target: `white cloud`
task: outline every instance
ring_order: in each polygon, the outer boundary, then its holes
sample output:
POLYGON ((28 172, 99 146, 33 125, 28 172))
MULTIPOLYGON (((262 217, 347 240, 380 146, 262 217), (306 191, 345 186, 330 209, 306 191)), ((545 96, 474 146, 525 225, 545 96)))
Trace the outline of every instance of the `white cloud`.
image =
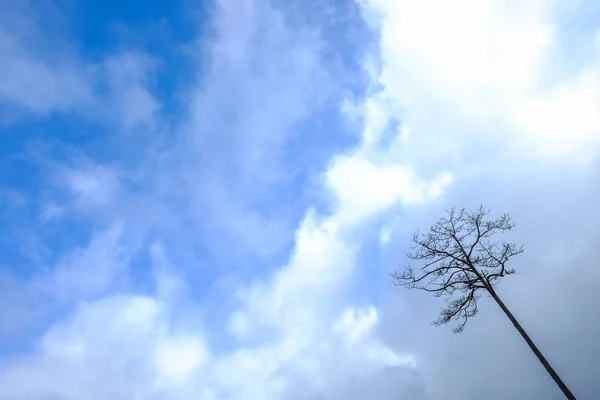
POLYGON ((170 339, 164 343, 160 344, 155 353, 155 364, 161 377, 176 383, 185 380, 198 367, 206 363, 208 355, 205 344, 198 338, 193 336, 183 336, 170 339))
MULTIPOLYGON (((333 158, 324 176, 326 187, 331 193, 335 207, 332 215, 320 215, 312 210, 307 213, 296 234, 294 251, 288 265, 278 270, 266 281, 259 280, 239 294, 243 306, 230 317, 230 332, 243 341, 269 340, 260 348, 260 356, 278 359, 282 365, 293 365, 310 378, 311 386, 319 393, 329 393, 338 397, 350 376, 357 375, 371 383, 370 373, 381 373, 387 368, 416 369, 415 356, 392 351, 373 334, 377 321, 377 311, 372 305, 360 310, 342 308, 346 299, 343 292, 356 269, 356 255, 360 244, 352 240, 352 234, 360 234, 360 224, 381 212, 401 204, 407 207, 437 199, 452 181, 452 175, 444 171, 430 182, 418 177, 411 168, 392 158, 386 148, 378 149, 365 139, 351 153, 333 158), (327 357, 348 367, 334 367, 325 361, 327 357), (380 159, 390 159, 385 164, 380 159), (339 368, 335 373, 330 368, 339 368)), ((239 365, 249 369, 238 373, 253 376, 252 382, 260 382, 260 386, 251 385, 251 396, 274 397, 286 382, 270 381, 263 374, 271 370, 261 362, 238 361, 239 365), (261 377, 251 375, 261 370, 261 377), (272 391, 263 392, 268 386, 272 391)), ((369 137, 371 127, 367 123, 363 137, 369 137)), ((399 393, 404 389, 393 388, 399 393)))
MULTIPOLYGON (((555 295, 567 282, 574 268, 592 282, 594 274, 574 259, 596 247, 597 237, 582 228, 588 218, 597 213, 597 206, 584 206, 589 200, 598 204, 597 162, 600 140, 598 84, 599 65, 593 38, 598 27, 589 24, 599 9, 594 2, 519 1, 420 1, 366 0, 360 2, 371 26, 381 34, 374 56, 380 63, 380 70, 374 74, 372 93, 362 104, 352 106, 353 112, 366 118, 367 132, 363 141, 373 147, 388 147, 384 162, 395 159, 427 177, 449 170, 455 177, 449 195, 440 197, 435 209, 425 207, 401 213, 391 226, 393 242, 384 245, 390 265, 399 269, 410 244, 410 232, 426 227, 443 213, 443 207, 485 204, 497 212, 510 211, 517 223, 518 239, 525 244, 527 259, 514 261, 514 265, 523 274, 503 283, 499 290, 517 314, 529 310, 522 322, 528 325, 548 356, 555 357, 556 364, 574 392, 594 397, 598 392, 585 370, 599 354, 587 331, 597 331, 598 319, 587 319, 573 336, 580 337, 593 354, 573 358, 578 347, 563 331, 578 307, 575 293, 555 295), (561 313, 544 300, 531 301, 539 295, 567 305, 561 313), (389 124, 400 123, 399 132, 389 134, 389 124), (552 277, 554 284, 542 285, 540 280, 552 277), (551 322, 553 329, 541 329, 551 322), (568 236, 575 244, 563 242, 568 236)), ((427 323, 434 318, 440 303, 422 293, 397 292, 403 301, 404 312, 393 311, 394 304, 379 311, 395 314, 382 322, 392 348, 421 348, 432 364, 427 372, 430 398, 549 398, 559 394, 495 304, 482 298, 480 314, 463 337, 447 336, 447 330, 432 332, 427 323), (497 354, 495 342, 513 346, 510 355, 497 354), (499 383, 498 373, 509 374, 499 383), (463 382, 467 373, 473 384, 463 382)))
POLYGON ((434 0, 418 2, 408 1, 367 0, 361 2, 369 15, 379 15, 372 23, 380 30, 381 70, 377 80, 384 88, 365 103, 366 112, 371 115, 384 113, 378 119, 398 118, 412 131, 406 147, 412 154, 451 154, 473 138, 494 142, 502 149, 508 149, 517 155, 566 156, 577 158, 591 145, 597 145, 599 134, 599 111, 597 58, 586 64, 571 67, 573 74, 564 74, 556 65, 559 28, 554 21, 556 2, 543 0, 510 2, 492 0, 447 2, 434 0))
MULTIPOLYGON (((574 76, 556 77, 547 63, 557 30, 550 21, 550 2, 435 1, 419 2, 375 0, 362 2, 377 29, 381 28, 381 72, 370 70, 375 80, 365 102, 344 103, 351 120, 361 125, 361 139, 353 149, 332 158, 321 178, 334 206, 331 213, 308 210, 296 230, 291 255, 282 266, 236 290, 232 313, 216 308, 190 316, 187 301, 204 296, 212 282, 188 281, 178 274, 185 266, 169 262, 170 246, 153 241, 148 252, 153 271, 154 294, 111 296, 104 291, 115 286, 141 246, 141 239, 129 225, 157 218, 135 204, 116 211, 123 214, 133 209, 141 215, 110 224, 93 234, 88 244, 59 259, 51 279, 51 289, 71 299, 83 300, 68 319, 51 326, 31 355, 7 362, 0 369, 0 394, 9 398, 42 398, 53 395, 77 399, 139 398, 148 399, 298 399, 427 398, 420 377, 429 372, 421 351, 382 338, 385 314, 382 307, 347 291, 358 272, 377 272, 378 262, 364 266, 360 253, 365 243, 364 221, 379 223, 377 216, 402 207, 403 230, 432 202, 448 202, 444 195, 459 186, 471 201, 486 199, 499 201, 495 185, 463 185, 465 168, 486 179, 494 159, 515 155, 513 150, 537 151, 544 161, 557 156, 578 156, 597 139, 597 74, 593 68, 574 76), (227 327, 224 338, 219 326, 204 326, 208 313, 222 313, 227 327), (26 392, 23 388, 32 381, 39 382, 26 392)), ((284 246, 287 226, 255 206, 281 179, 279 157, 295 126, 315 109, 324 80, 319 50, 310 36, 296 36, 280 13, 267 2, 255 0, 234 5, 222 1, 215 14, 218 40, 211 45, 212 64, 190 104, 191 119, 179 138, 186 150, 173 152, 183 160, 155 178, 178 181, 165 187, 182 191, 189 209, 176 202, 168 204, 188 222, 188 210, 199 224, 179 233, 193 238, 208 234, 232 253, 238 244, 251 254, 270 254, 284 246)), ((145 91, 148 59, 118 57, 103 64, 125 98, 115 107, 136 104, 140 108, 120 116, 123 126, 131 128, 154 118, 159 107, 145 91)), ((81 205, 95 210, 112 204, 124 188, 112 170, 94 166, 64 173, 65 183, 81 205)), ((509 172, 532 165, 524 158, 506 166, 507 181, 505 195, 538 194, 532 189, 518 191, 509 172)), ((382 246, 395 247, 397 221, 385 221, 385 229, 377 226, 382 246)), ((398 336, 419 330, 402 321, 398 336)), ((445 398, 434 383, 431 398, 445 398)))
MULTIPOLYGON (((0 72, 4 78, 0 81, 0 101, 9 105, 16 105, 36 114, 46 115, 55 110, 68 111, 89 107, 94 100, 86 68, 76 61, 64 56, 64 43, 41 31, 30 4, 26 1, 22 2, 6 1, 0 7, 2 25, 0 29, 0 56, 4 61, 0 66, 0 72), (49 56, 48 51, 56 51, 54 58, 49 56)), ((13 119, 8 115, 3 113, 2 119, 13 119)))
POLYGON ((119 54, 111 56, 104 61, 102 65, 103 72, 105 73, 111 89, 111 97, 108 103, 111 107, 109 117, 115 118, 120 127, 126 132, 136 128, 155 128, 158 117, 159 105, 148 89, 151 77, 155 67, 152 59, 144 54, 123 52, 119 54))
POLYGON ((334 323, 333 328, 334 333, 341 335, 351 343, 361 340, 374 326, 377 320, 377 312, 372 306, 364 310, 349 309, 345 310, 340 318, 334 323))
POLYGON ((78 55, 58 29, 49 32, 42 29, 45 24, 56 24, 50 18, 59 14, 54 3, 48 0, 42 5, 30 2, 9 0, 0 5, 0 56, 4 61, 0 66, 0 74, 4 77, 0 82, 0 103, 4 105, 0 121, 10 123, 29 115, 47 116, 53 113, 75 113, 97 122, 118 127, 125 132, 140 127, 154 127, 159 106, 149 89, 149 78, 154 67, 149 57, 135 52, 124 51, 107 57, 99 63, 89 62, 78 55), (109 88, 105 94, 97 88, 105 85, 109 88))
POLYGON ((452 181, 452 175, 447 172, 441 173, 430 182, 425 181, 417 176, 410 166, 399 164, 390 164, 377 165, 358 154, 351 156, 336 158, 327 171, 327 180, 332 190, 337 197, 339 205, 338 211, 347 222, 359 221, 370 215, 389 208, 399 202, 406 206, 422 203, 436 198, 452 181))
POLYGON ((318 315, 327 312, 324 308, 327 296, 334 296, 336 285, 342 284, 351 269, 353 261, 353 251, 341 238, 337 222, 333 219, 320 220, 314 212, 310 212, 297 231, 294 252, 288 265, 275 273, 268 282, 258 281, 249 288, 242 291, 240 295, 244 303, 244 308, 234 314, 232 322, 233 332, 242 338, 252 335, 254 330, 260 332, 264 326, 284 333, 291 329, 295 335, 311 335, 311 330, 318 329, 317 325, 323 323, 318 315))
MULTIPOLYGON (((411 355, 397 354, 377 339, 375 309, 366 304, 367 315, 360 311, 344 321, 344 310, 349 308, 344 290, 354 271, 358 246, 350 237, 356 225, 403 200, 412 204, 425 201, 435 195, 435 185, 424 181, 401 166, 374 163, 377 154, 364 154, 361 147, 342 164, 331 164, 334 201, 340 209, 329 216, 309 210, 296 231, 294 248, 288 262, 267 277, 259 278, 238 293, 238 305, 229 317, 230 334, 223 349, 206 339, 217 332, 205 332, 205 328, 177 329, 169 318, 177 314, 180 297, 176 292, 186 284, 172 275, 165 248, 158 244, 151 246, 150 256, 157 269, 157 296, 108 296, 107 288, 128 288, 119 283, 141 244, 130 225, 135 217, 119 219, 93 234, 88 244, 59 259, 51 280, 51 289, 71 300, 89 300, 76 309, 71 319, 50 327, 33 356, 13 361, 0 371, 1 394, 11 397, 27 395, 19 387, 26 379, 45 374, 30 395, 57 395, 76 398, 154 397, 255 399, 260 398, 284 398, 312 393, 338 397, 346 392, 349 381, 358 379, 354 386, 364 392, 376 373, 390 367, 401 373, 414 370, 411 355), (354 202, 355 189, 347 182, 347 173, 357 173, 361 189, 381 191, 388 197, 381 202, 372 196, 354 202), (308 379, 311 384, 290 393, 298 379, 308 379), (392 185, 391 191, 370 184, 371 179, 392 185)), ((182 189, 177 183, 184 181, 185 203, 192 202, 191 211, 212 238, 241 247, 250 244, 253 254, 261 252, 256 246, 271 245, 277 250, 286 241, 274 218, 253 207, 275 183, 287 178, 278 168, 297 124, 317 109, 328 92, 328 76, 317 41, 311 32, 295 32, 288 26, 284 15, 267 1, 246 1, 234 7, 222 2, 215 13, 217 38, 200 88, 191 96, 190 109, 191 121, 185 125, 176 152, 184 172, 170 188, 182 189), (232 240, 214 232, 226 225, 216 232, 233 233, 232 240), (255 238, 267 230, 267 238, 255 238)), ((123 206, 115 200, 126 189, 110 168, 86 165, 60 174, 79 205, 94 210, 123 206)), ((132 101, 138 99, 136 87, 139 70, 125 58, 105 65, 118 84, 134 85, 132 101)), ((153 104, 142 99, 142 117, 155 113, 153 104)), ((125 124, 138 122, 137 111, 131 114, 125 124)))
POLYGON ((0 380, 2 384, 2 395, 11 398, 42 398, 53 395, 69 398, 133 398, 157 393, 171 384, 173 378, 179 379, 201 364, 204 358, 203 339, 196 334, 190 339, 187 333, 173 328, 170 323, 165 304, 156 299, 140 296, 115 296, 81 305, 70 320, 54 327, 44 335, 33 357, 24 359, 8 368, 0 368, 0 380), (178 354, 184 354, 180 364, 174 364, 172 357, 178 354), (30 383, 35 376, 35 386, 30 383))
POLYGON ((309 131, 298 131, 297 126, 318 109, 331 92, 330 72, 322 54, 316 29, 291 30, 282 5, 263 0, 243 0, 234 5, 224 1, 216 2, 214 17, 211 22, 217 40, 202 40, 199 52, 208 56, 198 61, 203 64, 196 88, 189 95, 189 119, 183 126, 183 144, 178 150, 177 158, 181 159, 185 191, 191 195, 191 214, 201 229, 220 239, 208 247, 223 258, 236 257, 243 259, 249 254, 268 258, 290 245, 295 224, 282 209, 280 197, 288 195, 297 166, 291 165, 285 157, 291 150, 289 145, 299 138, 317 135, 309 131))
POLYGON ((586 146, 594 146, 598 144, 600 133, 600 84, 599 80, 600 68, 588 68, 575 77, 566 81, 558 83, 546 92, 523 99, 517 99, 512 111, 512 118, 514 123, 532 136, 531 140, 539 142, 539 150, 550 155, 560 155, 576 152, 580 155, 585 155, 586 146))
MULTIPOLYGON (((55 297, 63 300, 85 298, 103 293, 107 289, 115 284, 118 279, 122 280, 126 278, 125 274, 127 266, 134 255, 138 251, 141 244, 137 234, 125 227, 123 221, 116 221, 105 229, 94 233, 87 244, 64 255, 53 268, 49 282, 42 281, 48 293, 55 297)), ((48 279, 45 275, 42 279, 48 279)))
POLYGON ((62 171, 57 178, 64 185, 75 195, 77 203, 81 206, 86 207, 104 207, 112 205, 119 188, 119 181, 113 170, 103 166, 93 165, 88 167, 67 169, 62 171))
POLYGON ((392 232, 390 228, 385 227, 380 230, 380 233, 379 237, 380 243, 384 245, 388 243, 391 238, 392 234, 392 232))

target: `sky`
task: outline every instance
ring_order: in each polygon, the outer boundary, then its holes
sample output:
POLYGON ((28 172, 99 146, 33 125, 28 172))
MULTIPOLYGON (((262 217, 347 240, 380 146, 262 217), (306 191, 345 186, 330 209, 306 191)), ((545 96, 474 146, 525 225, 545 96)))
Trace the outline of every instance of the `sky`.
POLYGON ((510 261, 518 273, 501 282, 497 291, 575 395, 583 399, 600 398, 597 366, 600 355, 600 315, 597 310, 600 275, 596 254, 600 239, 600 5, 591 0, 326 0, 207 0, 145 1, 1 0, 0 5, 0 400, 321 399, 442 400, 559 399, 563 396, 499 308, 484 296, 479 313, 459 336, 449 326, 431 327, 443 300, 392 285, 389 273, 406 265, 412 232, 429 228, 450 207, 489 207, 493 216, 510 212, 516 225, 509 238, 524 246, 526 252, 510 261))

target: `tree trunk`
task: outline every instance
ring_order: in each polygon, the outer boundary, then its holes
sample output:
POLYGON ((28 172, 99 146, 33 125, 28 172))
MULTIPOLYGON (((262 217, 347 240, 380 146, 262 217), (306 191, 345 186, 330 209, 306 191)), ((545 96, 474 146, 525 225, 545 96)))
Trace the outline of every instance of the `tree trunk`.
POLYGON ((490 288, 489 292, 494 299, 510 320, 542 364, 548 373, 559 387, 567 399, 572 400, 576 400, 576 398, 549 363, 517 320, 497 295, 494 290, 490 288))

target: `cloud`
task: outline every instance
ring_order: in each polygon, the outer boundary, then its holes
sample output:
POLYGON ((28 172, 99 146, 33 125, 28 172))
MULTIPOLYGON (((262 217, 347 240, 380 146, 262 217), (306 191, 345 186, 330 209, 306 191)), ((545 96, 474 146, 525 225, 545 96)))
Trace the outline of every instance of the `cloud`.
POLYGON ((109 206, 115 201, 115 197, 119 188, 119 181, 115 173, 108 168, 103 166, 92 166, 88 168, 83 167, 63 170, 56 179, 65 185, 69 191, 73 194, 78 204, 83 207, 104 207, 109 206))
MULTIPOLYGON (((131 290, 120 283, 138 251, 145 251, 137 239, 139 219, 154 220, 152 215, 140 215, 138 199, 122 194, 130 189, 129 182, 121 181, 112 169, 92 163, 79 164, 60 173, 77 206, 89 210, 107 209, 101 229, 94 230, 89 242, 59 258, 50 276, 51 288, 77 305, 68 320, 53 324, 40 340, 32 356, 15 359, 2 370, 0 380, 14 383, 2 393, 10 397, 62 396, 68 398, 94 395, 98 399, 110 396, 189 397, 280 398, 303 393, 328 396, 347 396, 372 390, 373 381, 404 391, 391 381, 416 374, 416 357, 395 352, 379 341, 376 332, 378 313, 372 305, 347 304, 344 288, 355 267, 358 245, 351 236, 360 223, 391 207, 398 198, 414 205, 440 195, 444 182, 423 180, 402 166, 375 164, 378 153, 366 154, 361 147, 332 163, 321 185, 332 184, 333 214, 308 210, 292 238, 285 239, 288 219, 268 192, 275 189, 291 190, 285 172, 294 168, 283 160, 300 124, 324 105, 331 87, 315 30, 292 31, 286 21, 285 12, 264 1, 241 3, 249 12, 220 3, 215 14, 216 41, 207 45, 210 50, 208 73, 202 76, 190 101, 190 119, 167 152, 177 155, 176 170, 139 170, 140 176, 183 173, 166 186, 172 191, 145 194, 191 207, 179 209, 205 225, 195 224, 210 245, 207 227, 222 233, 218 244, 232 243, 250 254, 270 254, 291 239, 294 244, 291 256, 282 266, 237 288, 233 311, 227 316, 226 345, 212 337, 221 330, 216 325, 207 330, 202 319, 193 329, 177 327, 178 303, 189 301, 177 291, 190 292, 191 283, 177 279, 185 266, 175 266, 170 257, 178 257, 178 249, 155 243, 150 250, 150 259, 159 265, 150 295, 110 295, 110 290, 131 290), (384 182, 402 179, 381 204, 371 205, 372 196, 356 203, 353 197, 358 190, 344 178, 349 170, 362 176, 358 188, 373 189, 368 181, 381 175, 384 182), (19 383, 36 376, 53 364, 60 365, 29 392, 20 391, 19 383), (295 383, 304 379, 310 383, 299 389, 295 383), (79 369, 75 377, 64 372, 71 368, 79 369), (178 203, 180 189, 187 200, 178 203), (125 210, 134 211, 122 219, 125 210), (378 377, 387 370, 388 378, 378 377), (279 56, 285 50, 291 57, 279 56), (354 211, 349 224, 345 221, 354 211)), ((156 226, 169 226, 169 220, 161 220, 156 226)))
POLYGON ((334 160, 327 174, 328 182, 337 196, 343 200, 343 208, 339 212, 347 215, 348 219, 359 220, 377 211, 388 209, 399 202, 408 206, 425 202, 439 196, 452 181, 452 175, 447 172, 440 173, 432 182, 424 182, 417 177, 410 166, 398 164, 392 164, 377 166, 360 155, 355 155, 334 160))
MULTIPOLYGON (((576 309, 588 309, 575 293, 595 290, 595 274, 581 261, 599 239, 584 223, 599 211, 592 203, 599 193, 596 181, 599 129, 597 122, 599 111, 595 80, 599 69, 592 48, 595 29, 579 25, 592 5, 585 2, 571 8, 545 1, 512 3, 494 1, 446 3, 440 2, 362 1, 365 18, 381 33, 372 93, 362 104, 351 106, 352 112, 366 118, 366 142, 388 146, 392 155, 427 177, 446 171, 454 175, 453 185, 432 204, 397 215, 383 245, 385 258, 391 266, 403 262, 412 231, 428 228, 451 205, 476 207, 480 202, 498 212, 510 211, 517 222, 517 241, 525 245, 526 255, 513 263, 521 274, 503 283, 498 291, 577 396, 597 396, 595 385, 586 371, 598 354, 593 334, 600 324, 597 318, 584 317, 575 324, 573 318, 576 309), (574 39, 590 52, 590 57, 562 58, 574 39), (574 273, 586 276, 589 283, 574 289, 569 276, 574 273), (389 124, 398 120, 401 127, 390 134, 389 124), (590 352, 579 353, 579 344, 590 352)), ((400 292, 397 300, 389 293, 382 314, 382 334, 393 349, 421 349, 429 398, 557 398, 561 394, 496 305, 484 298, 481 313, 462 336, 449 335, 443 329, 433 332, 429 325, 441 304, 421 293, 400 292), (500 355, 496 350, 499 345, 508 350, 500 355)))
POLYGON ((313 30, 305 29, 295 32, 290 31, 284 14, 268 2, 247 0, 233 5, 217 2, 213 24, 218 40, 204 43, 208 49, 206 73, 199 77, 198 88, 190 97, 190 120, 184 131, 184 173, 191 178, 189 190, 193 192, 191 213, 209 229, 216 231, 225 239, 234 241, 241 254, 250 251, 268 255, 280 251, 284 245, 288 245, 293 228, 272 192, 277 189, 279 196, 286 196, 292 184, 291 179, 297 167, 288 163, 283 156, 294 150, 289 146, 298 135, 310 136, 310 132, 299 132, 296 127, 320 106, 330 91, 328 68, 320 53, 319 43, 313 30), (283 51, 287 56, 281 57, 283 51))
POLYGON ((112 397, 123 398, 146 395, 167 386, 184 374, 200 366, 206 356, 203 342, 196 334, 193 339, 187 339, 183 333, 171 331, 163 304, 159 301, 143 296, 113 296, 99 301, 81 305, 70 320, 54 327, 43 336, 35 352, 36 356, 2 372, 3 396, 10 398, 42 398, 46 396, 57 396, 61 398, 80 398, 92 395, 99 399, 112 397), (177 365, 173 365, 171 358, 184 351, 186 357, 177 365), (33 376, 37 378, 35 385, 31 385, 33 376))
POLYGON ((152 59, 143 53, 123 52, 108 57, 99 68, 105 76, 108 83, 110 96, 108 102, 112 107, 109 113, 113 115, 123 130, 127 132, 137 128, 151 129, 156 128, 160 106, 150 90, 153 73, 156 68, 152 59))
MULTIPOLYGON (((55 110, 69 111, 76 108, 89 106, 93 98, 87 79, 85 68, 75 60, 71 60, 65 57, 50 57, 45 46, 52 42, 52 38, 45 35, 39 29, 39 21, 32 17, 30 3, 3 2, 2 9, 2 28, 0 28, 0 53, 5 61, 2 65, 2 74, 4 78, 0 87, 0 99, 9 104, 19 106, 33 113, 45 115, 55 110)), ((64 50, 64 43, 57 41, 55 43, 59 50, 64 50)), ((4 120, 8 115, 3 115, 4 120)))
POLYGON ((56 297, 68 299, 73 296, 77 298, 94 296, 115 285, 118 278, 125 279, 126 267, 140 246, 140 242, 135 240, 134 232, 125 230, 123 223, 115 222, 103 231, 95 232, 87 244, 69 254, 64 255, 53 268, 51 281, 48 288, 56 297))
MULTIPOLYGON (((478 199, 500 211, 511 211, 517 223, 514 240, 525 245, 525 253, 512 261, 519 274, 499 285, 499 293, 541 350, 577 397, 593 397, 598 395, 597 387, 588 370, 599 354, 595 336, 600 324, 590 309, 592 303, 588 295, 596 290, 596 269, 587 260, 589 251, 597 245, 599 239, 587 221, 596 217, 599 208, 590 205, 598 195, 598 186, 589 184, 591 178, 573 179, 581 173, 577 170, 560 173, 545 170, 543 174, 553 174, 553 178, 545 183, 536 173, 518 179, 513 172, 506 173, 496 181, 485 183, 483 177, 463 187, 467 190, 478 183, 483 190, 478 199), (537 193, 528 199, 515 197, 513 193, 537 193), (506 187, 509 181, 512 189, 506 193, 492 186, 506 187), (546 199, 544 205, 540 205, 540 199, 546 199)), ((436 333, 437 346, 425 353, 440 366, 432 378, 432 398, 476 398, 491 390, 491 398, 560 398, 560 392, 505 316, 493 301, 484 297, 480 313, 462 335, 451 335, 447 329, 436 333), (473 377, 473 385, 463 385, 461 377, 466 372, 473 377), (497 346, 503 346, 502 355, 496 351, 497 346), (503 373, 503 380, 498 382, 497 375, 503 373)), ((439 304, 414 294, 410 296, 415 305, 427 300, 427 305, 417 305, 415 311, 421 310, 425 315, 416 318, 425 329, 431 329, 427 323, 435 317, 439 304)), ((464 193, 452 199, 460 204, 470 201, 464 193)), ((415 346, 429 346, 430 340, 415 346)), ((424 221, 419 226, 427 227, 424 221)))
POLYGON ((454 154, 457 147, 472 139, 479 144, 482 139, 509 148, 515 155, 566 156, 577 158, 591 145, 597 144, 597 98, 596 91, 597 60, 593 59, 577 65, 571 65, 565 60, 569 73, 555 66, 564 64, 555 58, 563 45, 556 39, 563 33, 554 20, 555 4, 550 1, 531 1, 523 4, 499 2, 491 0, 482 2, 460 1, 451 5, 436 1, 420 2, 362 1, 368 15, 377 15, 376 26, 381 29, 380 49, 381 70, 376 80, 385 88, 373 98, 379 105, 366 108, 368 112, 385 106, 389 111, 381 118, 397 117, 413 132, 407 140, 420 149, 417 153, 454 154), (434 16, 431 12, 432 8, 440 12, 434 16), (470 126, 464 127, 464 121, 470 121, 470 126))
POLYGON ((149 56, 131 51, 111 54, 99 63, 89 62, 80 57, 60 29, 47 29, 50 23, 64 22, 56 5, 49 0, 34 6, 31 2, 17 2, 11 0, 3 3, 0 33, 0 55, 5 61, 0 70, 4 78, 0 84, 0 101, 3 107, 0 117, 5 124, 18 121, 28 116, 48 116, 54 113, 79 114, 99 122, 108 122, 122 130, 153 126, 156 121, 159 105, 149 90, 149 78, 154 67, 149 56))
MULTIPOLYGON (((528 249, 516 266, 521 274, 501 285, 500 294, 579 396, 598 397, 593 372, 599 350, 595 339, 600 326, 593 305, 597 287, 590 252, 597 244, 597 66, 593 55, 558 65, 557 56, 567 45, 555 2, 460 1, 456 3, 366 0, 355 6, 311 8, 310 18, 293 7, 264 0, 215 3, 210 11, 210 34, 194 42, 196 75, 175 97, 183 99, 174 115, 151 92, 159 59, 139 51, 110 52, 99 61, 87 62, 66 41, 53 58, 38 49, 30 38, 41 33, 30 13, 11 5, 13 14, 28 30, 5 30, 2 34, 20 46, 0 48, 9 58, 46 71, 53 88, 40 87, 40 101, 9 87, 0 93, 2 101, 34 115, 78 113, 96 128, 123 130, 117 145, 100 151, 81 143, 82 151, 48 163, 52 178, 40 203, 25 195, 45 217, 30 226, 52 250, 30 275, 0 274, 0 284, 16 309, 0 307, 0 314, 9 328, 35 320, 37 332, 28 331, 25 350, 5 356, 0 367, 0 397, 14 399, 193 399, 323 399, 404 398, 408 399, 551 398, 559 394, 501 312, 487 299, 482 299, 482 312, 460 337, 428 326, 440 303, 417 293, 389 289, 387 271, 405 261, 403 254, 412 232, 433 222, 446 206, 484 204, 499 212, 511 211, 518 224, 513 237, 528 249), (355 35, 365 21, 354 19, 348 32, 340 21, 360 11, 380 40, 344 48, 344 35, 355 35), (65 99, 52 97, 62 87, 64 65, 72 67, 84 97, 64 89, 65 99), (338 61, 360 59, 364 45, 370 50, 360 72, 338 61), (369 79, 367 88, 345 87, 369 79)), ((26 79, 40 79, 41 75, 27 72, 26 79)), ((594 29, 577 37, 594 37, 594 29)), ((15 82, 25 79, 13 70, 15 82)))

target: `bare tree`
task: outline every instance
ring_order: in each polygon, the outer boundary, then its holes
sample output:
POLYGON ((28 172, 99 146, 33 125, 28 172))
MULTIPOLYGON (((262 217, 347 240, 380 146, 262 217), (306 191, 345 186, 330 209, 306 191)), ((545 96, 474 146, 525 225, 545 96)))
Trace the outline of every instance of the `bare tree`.
POLYGON ((509 231, 515 226, 507 213, 495 220, 486 219, 490 211, 481 207, 471 213, 463 209, 457 212, 454 208, 447 210, 447 216, 442 218, 424 234, 418 232, 413 235, 412 251, 406 255, 412 260, 423 262, 417 270, 408 265, 402 272, 392 272, 393 281, 396 285, 419 289, 432 293, 437 297, 445 296, 446 305, 441 311, 439 318, 432 323, 438 327, 455 319, 459 322, 452 330, 456 333, 462 332, 468 320, 477 314, 480 294, 486 292, 495 300, 567 398, 571 400, 577 400, 513 315, 498 296, 494 288, 503 276, 514 274, 515 270, 506 266, 507 260, 523 252, 523 248, 512 243, 492 241, 493 234, 509 231))

